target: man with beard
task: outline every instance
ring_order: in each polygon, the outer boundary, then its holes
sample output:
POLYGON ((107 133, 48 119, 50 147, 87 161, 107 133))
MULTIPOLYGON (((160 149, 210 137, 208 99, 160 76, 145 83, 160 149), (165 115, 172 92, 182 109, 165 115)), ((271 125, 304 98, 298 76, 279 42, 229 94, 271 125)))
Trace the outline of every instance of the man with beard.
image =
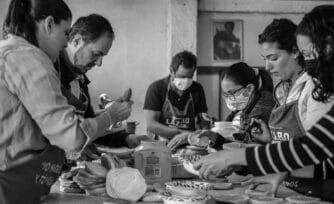
MULTIPOLYGON (((108 20, 101 16, 96 14, 92 14, 87 16, 81 17, 74 23, 68 35, 69 40, 66 48, 60 53, 59 58, 55 65, 55 67, 61 77, 63 95, 68 99, 69 104, 76 107, 76 112, 86 118, 94 117, 95 113, 92 107, 88 87, 90 82, 86 75, 87 72, 96 66, 101 66, 102 64, 103 57, 107 55, 112 45, 112 43, 115 37, 113 29, 108 20)), ((127 146, 131 148, 137 146, 140 142, 138 136, 131 134, 131 135, 123 131, 115 134, 111 137, 102 137, 95 141, 95 143, 116 147, 127 146)))

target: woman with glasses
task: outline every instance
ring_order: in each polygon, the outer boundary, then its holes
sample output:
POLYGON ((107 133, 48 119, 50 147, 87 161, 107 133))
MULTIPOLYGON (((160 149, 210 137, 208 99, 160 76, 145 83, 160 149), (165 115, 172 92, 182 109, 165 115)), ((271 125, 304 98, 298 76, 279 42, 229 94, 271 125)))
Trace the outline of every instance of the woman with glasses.
POLYGON ((272 97, 273 85, 272 80, 269 75, 266 71, 254 68, 254 69, 247 65, 246 63, 240 62, 233 65, 225 70, 221 84, 222 92, 222 96, 225 101, 228 108, 233 112, 227 117, 226 121, 232 121, 238 126, 242 128, 248 128, 243 126, 247 125, 250 118, 259 118, 265 121, 268 121, 271 110, 274 105, 274 101, 272 97))
MULTIPOLYGON (((232 66, 227 68, 224 73, 221 81, 222 97, 224 99, 227 106, 231 112, 226 119, 226 121, 231 121, 234 125, 239 126, 241 131, 248 129, 251 118, 257 118, 267 122, 269 118, 272 109, 275 103, 272 96, 273 86, 272 80, 268 73, 265 70, 253 69, 245 63, 241 62, 232 65, 232 66)), ((215 147, 219 147, 222 142, 216 141, 215 147)))

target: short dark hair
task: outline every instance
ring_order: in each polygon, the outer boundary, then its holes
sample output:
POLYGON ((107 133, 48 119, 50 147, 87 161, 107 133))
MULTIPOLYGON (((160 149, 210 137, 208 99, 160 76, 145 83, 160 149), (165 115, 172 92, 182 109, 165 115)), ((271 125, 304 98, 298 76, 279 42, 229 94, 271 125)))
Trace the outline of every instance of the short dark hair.
POLYGON ((115 37, 115 35, 113 29, 110 23, 107 19, 100 15, 96 14, 91 14, 87 16, 81 17, 72 25, 71 30, 69 34, 69 41, 72 41, 75 35, 78 34, 82 35, 85 42, 89 42, 94 41, 101 37, 103 35, 107 34, 113 41, 115 37))
POLYGON ((230 80, 234 83, 241 86, 245 87, 249 84, 253 84, 255 86, 255 90, 257 90, 259 86, 258 78, 256 75, 255 71, 247 64, 243 62, 238 62, 240 63, 236 63, 227 68, 226 69, 223 73, 223 75, 222 79, 226 79, 230 80))
MULTIPOLYGON (((282 19, 274 19, 264 30, 258 37, 258 43, 261 44, 266 43, 264 42, 271 43, 277 43, 278 48, 282 50, 284 50, 290 53, 298 52, 298 48, 297 46, 295 34, 297 27, 297 25, 290 20, 285 18, 280 18, 282 19)), ((298 63, 303 66, 303 58, 300 54, 298 57, 298 63)))
POLYGON ((59 24, 63 20, 67 20, 72 18, 72 14, 69 8, 66 3, 62 0, 12 0, 9 5, 8 11, 3 25, 3 37, 7 38, 8 34, 10 33, 24 38, 31 43, 36 46, 38 46, 37 37, 36 39, 37 22, 38 22, 44 19, 48 16, 52 16, 54 20, 55 24, 59 24))
POLYGON ((297 28, 297 25, 292 22, 291 20, 283 18, 279 19, 274 19, 264 30, 258 37, 258 43, 261 44, 266 42, 273 43, 277 43, 279 49, 285 50, 290 53, 294 52, 297 48, 296 39, 294 34, 297 28))
POLYGON ((196 56, 192 53, 186 50, 176 54, 172 59, 171 66, 170 64, 171 71, 176 72, 178 69, 180 65, 182 65, 187 69, 196 69, 197 67, 197 60, 196 56))

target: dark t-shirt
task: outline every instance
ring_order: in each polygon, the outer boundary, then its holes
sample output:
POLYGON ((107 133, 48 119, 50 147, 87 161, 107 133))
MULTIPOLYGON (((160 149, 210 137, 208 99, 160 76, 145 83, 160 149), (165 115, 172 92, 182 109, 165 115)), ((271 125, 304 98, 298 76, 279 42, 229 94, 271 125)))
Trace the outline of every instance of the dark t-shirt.
MULTIPOLYGON (((186 103, 189 98, 191 92, 195 107, 195 112, 196 114, 204 112, 207 112, 207 106, 204 91, 202 86, 198 82, 194 81, 190 87, 180 96, 176 92, 171 89, 169 93, 169 98, 173 106, 174 106, 181 110, 184 110, 186 103)), ((156 81, 151 84, 147 90, 144 105, 144 109, 146 110, 161 111, 164 103, 167 92, 168 84, 170 80, 169 76, 162 79, 156 81)))

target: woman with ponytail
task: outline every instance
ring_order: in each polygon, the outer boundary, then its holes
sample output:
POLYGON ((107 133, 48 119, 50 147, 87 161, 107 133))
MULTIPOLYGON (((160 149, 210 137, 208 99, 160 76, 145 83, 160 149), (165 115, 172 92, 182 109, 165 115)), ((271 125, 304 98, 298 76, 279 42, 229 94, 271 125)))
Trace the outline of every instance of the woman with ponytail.
POLYGON ((4 40, 0 41, 0 170, 0 204, 39 203, 42 196, 48 194, 51 186, 58 178, 66 155, 78 157, 88 143, 103 135, 106 128, 115 123, 126 119, 130 115, 131 105, 126 102, 122 103, 114 102, 101 114, 97 117, 83 120, 76 116, 74 107, 70 106, 60 90, 61 84, 53 64, 57 58, 59 51, 67 45, 67 34, 70 28, 72 17, 71 11, 63 0, 12 0, 9 5, 8 12, 3 25, 4 40))

